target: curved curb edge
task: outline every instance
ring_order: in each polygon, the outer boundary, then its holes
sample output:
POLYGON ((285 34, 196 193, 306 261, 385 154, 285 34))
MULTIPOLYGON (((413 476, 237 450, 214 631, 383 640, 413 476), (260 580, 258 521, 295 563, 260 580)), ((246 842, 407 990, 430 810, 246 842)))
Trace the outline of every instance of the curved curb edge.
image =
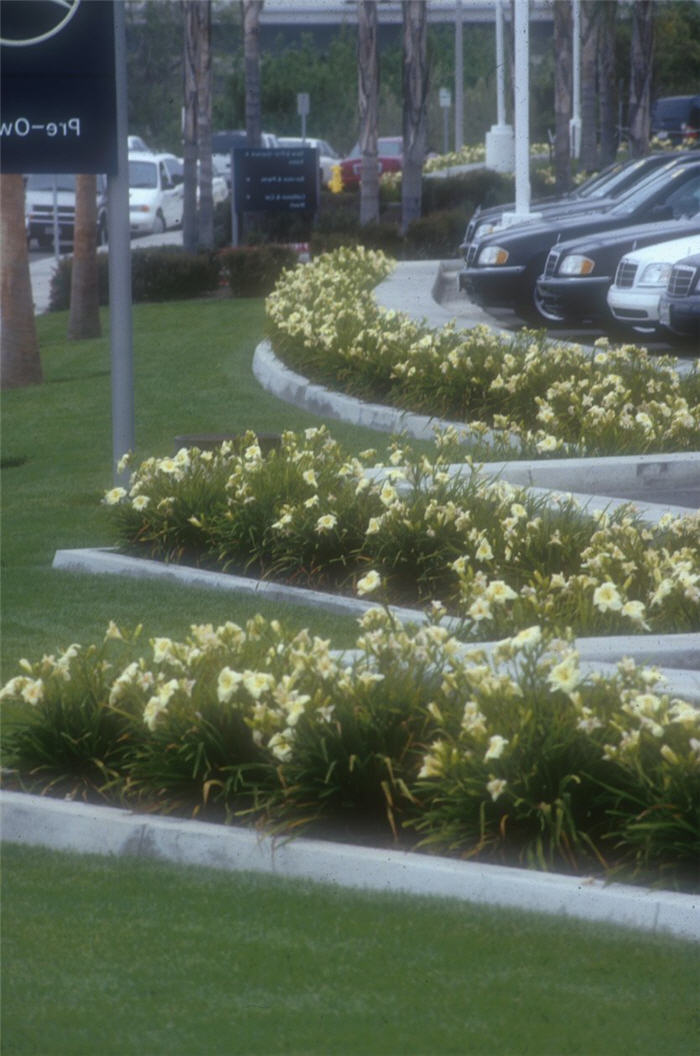
POLYGON ((395 850, 384 850, 299 837, 290 841, 277 841, 247 829, 165 817, 138 815, 122 809, 55 800, 21 793, 0 792, 3 841, 64 851, 115 856, 131 856, 233 871, 251 871, 351 888, 453 898, 479 904, 505 907, 594 922, 603 922, 700 941, 700 900, 695 896, 580 878, 455 860, 395 850))

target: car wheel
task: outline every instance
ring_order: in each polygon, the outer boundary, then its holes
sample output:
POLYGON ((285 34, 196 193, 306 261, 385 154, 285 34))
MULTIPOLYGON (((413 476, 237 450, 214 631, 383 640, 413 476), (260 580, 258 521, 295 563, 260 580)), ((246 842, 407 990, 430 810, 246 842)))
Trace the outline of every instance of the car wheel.
POLYGON ((533 292, 533 309, 531 312, 532 321, 551 327, 566 326, 569 322, 566 317, 548 308, 545 301, 535 285, 533 292))
POLYGON ((98 225, 97 242, 99 246, 104 246, 108 244, 108 236, 106 220, 103 218, 98 225))
POLYGON ((165 220, 163 214, 159 211, 156 215, 153 227, 153 234, 161 234, 165 232, 166 228, 165 220))

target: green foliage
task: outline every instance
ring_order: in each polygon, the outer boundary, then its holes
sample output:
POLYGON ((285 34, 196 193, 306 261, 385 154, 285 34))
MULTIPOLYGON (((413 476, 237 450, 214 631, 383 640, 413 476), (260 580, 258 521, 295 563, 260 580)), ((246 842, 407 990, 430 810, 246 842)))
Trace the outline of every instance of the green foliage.
POLYGON ((360 621, 361 631, 352 656, 333 654, 328 640, 288 632, 278 621, 256 616, 244 625, 193 625, 183 642, 158 636, 142 651, 111 623, 105 641, 129 647, 120 657, 78 647, 30 664, 2 689, 2 700, 24 708, 6 758, 30 784, 39 772, 75 792, 88 780, 98 793, 201 814, 212 804, 229 817, 253 812, 275 828, 291 832, 320 821, 350 835, 369 832, 389 838, 408 826, 417 830, 424 845, 469 857, 546 870, 627 875, 697 890, 693 871, 700 848, 699 715, 690 703, 663 694, 657 673, 622 661, 615 676, 584 676, 576 653, 565 641, 550 640, 535 625, 485 651, 467 652, 440 622, 436 606, 427 625, 403 629, 384 609, 370 609, 360 621), (65 751, 63 741, 86 746, 81 752, 65 751))
POLYGON ((235 297, 253 297, 264 296, 272 290, 284 271, 296 267, 298 258, 295 251, 288 246, 269 244, 230 248, 221 251, 218 258, 223 271, 227 276, 230 289, 235 297))
POLYGON ((132 251, 132 294, 135 301, 163 301, 188 299, 209 293, 217 289, 219 282, 220 268, 217 258, 208 252, 188 253, 179 247, 156 247, 132 251))
MULTIPOLYGON (((72 266, 72 256, 63 256, 58 260, 51 277, 49 310, 56 311, 68 309, 70 305, 72 266)), ((106 305, 109 301, 109 291, 108 258, 106 254, 98 253, 97 258, 98 284, 98 296, 100 305, 106 305)))
POLYGON ((482 325, 465 332, 451 323, 439 330, 379 308, 361 271, 368 267, 378 283, 380 254, 348 249, 319 257, 307 267, 288 274, 267 300, 268 334, 284 363, 314 380, 331 381, 349 394, 464 423, 465 435, 484 436, 491 428, 499 431, 488 438, 502 452, 519 452, 520 457, 636 453, 694 449, 700 434, 700 407, 692 401, 698 386, 693 376, 680 378, 672 363, 662 363, 633 345, 611 346, 600 338, 593 352, 572 344, 549 342, 544 332, 525 331, 507 338, 482 325))
POLYGON ((468 218, 475 209, 480 205, 484 208, 505 203, 513 199, 513 177, 497 173, 484 169, 478 169, 457 175, 442 177, 431 176, 423 179, 422 208, 424 215, 438 211, 458 209, 462 210, 468 218))
MULTIPOLYGON (((178 300, 195 297, 217 290, 220 271, 216 257, 206 252, 191 254, 178 247, 135 248, 131 254, 131 274, 132 296, 134 302, 178 300)), ((72 257, 64 257, 59 260, 51 278, 50 311, 64 310, 69 307, 72 269, 72 257)), ((105 306, 109 301, 108 255, 100 253, 97 258, 98 264, 99 303, 105 306)))
POLYGON ((159 0, 159 3, 126 3, 126 18, 128 109, 129 133, 141 135, 152 150, 171 151, 180 155, 182 142, 181 123, 184 25, 182 4, 175 0, 159 0))
POLYGON ((463 237, 470 214, 460 209, 434 212, 410 223, 406 233, 406 256, 410 259, 451 259, 459 255, 458 247, 463 237))
POLYGON ((700 573, 697 526, 692 517, 671 519, 662 528, 645 525, 624 508, 609 516, 587 517, 571 501, 549 506, 545 500, 473 472, 449 473, 450 446, 432 462, 395 444, 387 466, 378 474, 367 471, 375 452, 353 459, 322 429, 310 429, 303 437, 285 431, 280 444, 264 454, 252 432, 213 451, 182 450, 173 458, 149 459, 134 471, 128 488, 111 488, 103 501, 112 508, 118 540, 125 548, 164 560, 181 560, 280 579, 300 586, 363 593, 364 572, 370 569, 387 602, 415 606, 439 601, 461 620, 460 637, 490 640, 537 622, 563 633, 627 633, 644 629, 685 631, 697 625, 700 598, 694 584, 700 573))

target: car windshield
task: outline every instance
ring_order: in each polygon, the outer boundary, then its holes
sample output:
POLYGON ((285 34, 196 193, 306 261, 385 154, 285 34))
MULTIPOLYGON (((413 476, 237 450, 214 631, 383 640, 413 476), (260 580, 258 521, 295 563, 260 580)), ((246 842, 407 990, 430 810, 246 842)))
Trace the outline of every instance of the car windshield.
POLYGON ((158 186, 157 179, 157 168, 154 163, 143 161, 129 161, 129 186, 132 188, 155 188, 158 186))
MULTIPOLYGON (((635 174, 642 173, 650 164, 648 159, 643 158, 631 163, 625 163, 620 165, 595 187, 591 197, 617 197, 616 191, 622 194, 630 185, 635 183, 635 174)), ((657 167, 650 168, 648 176, 655 175, 663 166, 664 162, 659 162, 657 167)), ((639 175, 640 186, 645 176, 639 175)), ((668 157, 667 161, 672 160, 668 157)))
POLYGON ((644 203, 650 193, 655 189, 668 185, 670 192, 671 182, 679 178, 686 170, 686 165, 673 165, 673 161, 643 179, 624 195, 610 210, 610 215, 627 216, 644 203))
POLYGON ((75 176, 71 174, 33 174, 28 176, 27 183, 27 189, 38 191, 53 191, 54 187, 54 180, 57 191, 62 191, 75 192, 75 176))
POLYGON ((402 153, 402 142, 398 140, 378 139, 378 153, 381 155, 393 157, 399 157, 402 153))

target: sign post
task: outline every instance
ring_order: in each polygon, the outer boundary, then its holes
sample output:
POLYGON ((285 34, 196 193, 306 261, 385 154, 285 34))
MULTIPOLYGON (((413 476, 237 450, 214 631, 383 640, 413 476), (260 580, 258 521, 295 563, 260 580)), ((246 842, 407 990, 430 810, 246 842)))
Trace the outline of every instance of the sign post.
POLYGON ((134 447, 131 305, 124 0, 63 0, 59 3, 28 3, 24 0, 3 0, 0 10, 0 170, 9 173, 107 173, 109 191, 109 221, 110 319, 112 358, 113 455, 115 467, 121 456, 134 447))
POLYGON ((443 153, 447 154, 449 145, 448 126, 448 117, 451 104, 451 94, 449 89, 442 87, 439 91, 439 98, 440 106, 443 110, 443 153))
POLYGON ((297 112, 301 117, 302 140, 305 141, 306 137, 306 118, 310 112, 310 98, 309 93, 297 93, 297 112))

